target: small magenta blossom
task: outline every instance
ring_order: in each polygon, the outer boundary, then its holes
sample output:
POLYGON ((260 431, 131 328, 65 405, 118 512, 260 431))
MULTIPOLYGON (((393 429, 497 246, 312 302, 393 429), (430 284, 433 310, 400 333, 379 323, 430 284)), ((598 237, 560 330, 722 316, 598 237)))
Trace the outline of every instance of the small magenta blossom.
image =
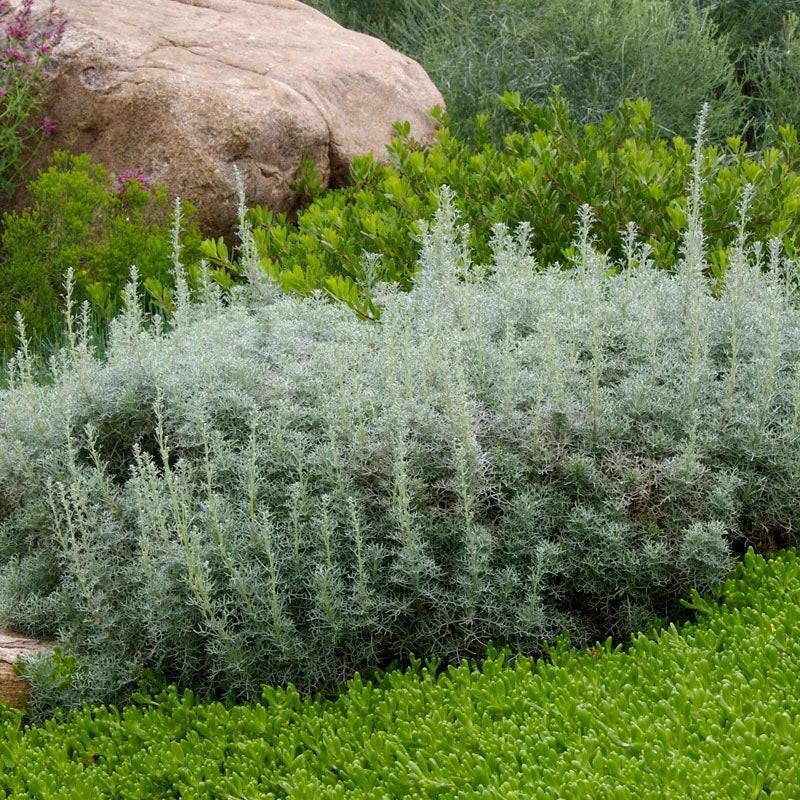
POLYGON ((29 31, 27 28, 20 25, 10 24, 6 28, 6 33, 9 38, 18 39, 25 39, 29 35, 29 31))
POLYGON ((4 62, 6 65, 14 63, 26 65, 35 71, 43 67, 43 57, 47 57, 55 46, 62 40, 66 27, 66 20, 59 20, 55 6, 51 5, 49 16, 43 23, 37 24, 32 16, 33 0, 23 0, 22 4, 15 10, 4 0, 0 0, 0 70, 4 62))
POLYGON ((59 126, 58 121, 48 116, 44 116, 41 120, 41 128, 45 135, 50 135, 57 131, 59 126))
POLYGON ((127 170, 116 173, 114 186, 112 190, 116 193, 122 193, 130 184, 135 182, 139 184, 141 188, 148 192, 152 190, 152 179, 144 173, 140 167, 135 169, 127 170))
POLYGON ((17 61, 23 63, 28 63, 29 60, 27 56, 19 50, 6 47, 2 49, 3 56, 9 61, 17 61))

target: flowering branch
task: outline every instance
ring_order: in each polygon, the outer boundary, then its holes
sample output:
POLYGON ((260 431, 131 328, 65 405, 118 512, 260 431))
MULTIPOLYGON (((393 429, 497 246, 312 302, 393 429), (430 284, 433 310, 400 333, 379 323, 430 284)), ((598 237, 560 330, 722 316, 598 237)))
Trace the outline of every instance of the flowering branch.
POLYGON ((58 122, 47 116, 37 124, 32 119, 41 105, 44 85, 43 76, 45 68, 52 59, 53 49, 62 41, 67 21, 58 19, 59 13, 53 1, 43 21, 33 19, 33 0, 24 0, 17 6, 13 6, 6 0, 0 0, 0 195, 8 195, 12 190, 21 170, 24 153, 33 153, 42 136, 52 134, 57 128, 58 122))

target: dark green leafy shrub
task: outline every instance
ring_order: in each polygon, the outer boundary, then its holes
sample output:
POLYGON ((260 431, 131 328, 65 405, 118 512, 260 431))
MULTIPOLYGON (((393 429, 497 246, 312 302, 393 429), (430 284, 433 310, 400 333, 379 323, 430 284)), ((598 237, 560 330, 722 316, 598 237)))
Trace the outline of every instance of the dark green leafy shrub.
POLYGON ((21 728, 20 715, 9 712, 0 728, 0 797, 45 800, 178 797, 190 798, 342 798, 370 800, 380 797, 501 798, 505 800, 553 798, 763 797, 792 800, 800 783, 797 754, 800 732, 796 705, 800 684, 796 667, 800 654, 800 563, 793 550, 767 562, 751 553, 722 591, 720 604, 695 597, 692 605, 702 613, 697 623, 635 639, 626 653, 607 644, 579 652, 560 645, 546 662, 494 653, 479 665, 466 662, 437 674, 436 664, 390 673, 372 683, 356 677, 335 701, 303 701, 295 690, 263 689, 259 703, 230 708, 171 690, 124 709, 82 709, 35 727, 21 728))
POLYGON ((800 9, 798 0, 697 0, 701 9, 710 13, 721 34, 727 37, 733 63, 745 106, 746 134, 749 141, 761 145, 774 142, 781 126, 787 125, 800 126, 800 109, 797 98, 797 89, 800 80, 799 49, 796 17, 800 9))
MULTIPOLYGON (((753 49, 745 67, 745 73, 754 121, 763 137, 774 140, 780 134, 780 127, 787 124, 800 127, 800 51, 800 20, 796 14, 787 14, 783 28, 770 39, 758 43, 753 49)), ((800 12, 800 4, 795 6, 800 12)))
MULTIPOLYGON (((50 166, 29 186, 30 206, 20 212, 12 211, 3 215, 0 260, 0 346, 9 344, 15 336, 14 314, 18 311, 23 314, 28 330, 38 338, 52 338, 63 325, 61 317, 65 275, 71 269, 75 283, 75 302, 90 301, 94 312, 103 320, 110 318, 119 307, 120 292, 128 278, 131 265, 136 265, 142 277, 168 281, 172 248, 169 230, 170 207, 164 189, 153 190, 144 176, 134 177, 124 174, 115 179, 104 166, 91 161, 90 157, 56 152, 50 166)), ((182 235, 187 258, 197 257, 200 238, 198 227, 190 224, 182 235)))
POLYGON ((496 97, 509 90, 519 92, 526 102, 545 102, 554 85, 559 86, 580 123, 598 123, 625 99, 644 95, 652 101, 656 117, 670 135, 690 135, 698 109, 708 100, 712 105, 710 132, 717 142, 727 133, 742 132, 744 105, 727 41, 694 0, 466 0, 411 0, 389 4, 379 0, 317 0, 314 4, 346 25, 378 36, 419 61, 442 92, 456 133, 471 139, 476 134, 475 117, 479 112, 489 114, 488 130, 498 140, 513 121, 497 106, 496 97))
POLYGON ((77 664, 73 684, 51 693, 67 701, 124 697, 147 675, 251 697, 261 682, 292 683, 305 690, 334 686, 358 670, 425 652, 448 659, 483 652, 489 640, 531 654, 565 628, 578 642, 625 634, 676 610, 677 599, 723 578, 735 553, 752 543, 765 550, 794 540, 800 525, 798 422, 800 418, 800 314, 779 248, 746 247, 746 195, 741 204, 741 232, 721 287, 711 294, 700 224, 701 164, 697 153, 690 201, 689 228, 675 275, 655 267, 630 230, 625 264, 615 265, 591 245, 591 210, 581 209, 573 269, 539 271, 527 251, 531 231, 495 228, 490 268, 473 264, 447 190, 432 229, 421 225, 420 271, 410 292, 377 286, 381 323, 365 323, 340 305, 283 295, 262 280, 233 292, 228 306, 213 283, 191 304, 185 278, 177 274, 173 330, 146 329, 130 288, 125 313, 113 321, 105 360, 95 359, 78 336, 53 364, 49 386, 36 386, 24 352, 11 363, 10 388, 0 396, 0 625, 58 635, 77 664))
POLYGON ((720 32, 729 36, 732 48, 741 55, 745 55, 749 48, 780 34, 784 27, 789 14, 798 10, 797 0, 698 0, 698 4, 701 8, 710 12, 712 18, 719 27, 720 32))
POLYGON ((437 0, 433 2, 429 0, 315 0, 311 5, 345 25, 377 35, 381 33, 386 35, 397 30, 398 20, 407 24, 412 20, 428 16, 432 11, 441 12, 441 3, 437 0))
POLYGON ((524 0, 487 3, 483 0, 461 0, 450 8, 419 57, 442 92, 459 133, 474 134, 474 128, 467 127, 479 111, 490 114, 490 129, 497 137, 508 129, 510 120, 502 115, 494 99, 507 90, 518 92, 526 102, 544 103, 554 86, 560 86, 574 116, 582 123, 598 123, 627 98, 648 97, 664 134, 690 136, 698 109, 708 100, 713 104, 709 132, 718 142, 727 133, 741 131, 743 106, 725 38, 718 38, 714 25, 690 2, 654 0, 543 0, 534 3, 524 0))
MULTIPOLYGON (((646 101, 630 101, 597 125, 582 127, 569 115, 564 99, 552 98, 547 106, 525 105, 513 94, 503 100, 525 131, 509 135, 499 148, 482 136, 475 146, 455 138, 447 124, 440 128, 436 144, 429 150, 421 149, 409 136, 408 127, 400 126, 388 150, 393 164, 384 167, 369 155, 356 159, 352 168, 353 187, 321 194, 298 215, 297 224, 263 209, 253 209, 254 239, 265 269, 284 289, 307 294, 320 289, 352 305, 365 316, 376 316, 369 289, 374 280, 394 281, 407 288, 412 284, 419 249, 417 220, 428 217, 436 210, 439 187, 445 183, 455 190, 463 221, 470 226, 470 245, 478 261, 488 262, 492 228, 498 222, 531 224, 532 245, 541 264, 570 264, 573 222, 579 206, 587 202, 594 212, 597 246, 614 260, 624 259, 626 225, 634 220, 658 263, 673 267, 687 225, 685 188, 689 178, 692 149, 683 139, 663 140, 646 101), (364 259, 364 252, 381 254, 380 260, 364 259)), ((709 270, 716 279, 723 274, 737 230, 737 203, 746 185, 753 185, 752 213, 756 238, 781 237, 788 255, 795 258, 800 249, 800 146, 795 129, 781 129, 776 146, 757 156, 748 154, 742 140, 730 137, 726 146, 706 148, 703 170, 704 222, 710 253, 709 270)), ((216 242, 207 241, 203 251, 221 271, 224 282, 242 272, 235 259, 216 242)))

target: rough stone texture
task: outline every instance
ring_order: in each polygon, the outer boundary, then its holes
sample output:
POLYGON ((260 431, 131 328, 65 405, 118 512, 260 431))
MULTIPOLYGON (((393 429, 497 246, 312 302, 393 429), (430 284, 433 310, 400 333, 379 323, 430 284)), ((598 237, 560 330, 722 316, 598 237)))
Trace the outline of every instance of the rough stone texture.
POLYGON ((44 652, 53 648, 53 643, 43 640, 27 638, 0 628, 0 702, 19 707, 22 699, 27 693, 27 686, 21 679, 14 674, 14 664, 20 656, 44 652))
MULTIPOLYGON (((382 158, 394 121, 409 120, 415 138, 429 143, 435 127, 427 112, 444 101, 419 64, 375 39, 343 28, 319 12, 294 0, 58 0, 57 6, 70 23, 49 78, 49 96, 44 113, 59 121, 59 130, 46 144, 37 164, 54 148, 89 153, 115 171, 140 168, 174 193, 199 206, 198 221, 211 233, 230 231, 235 215, 236 191, 231 169, 235 164, 245 177, 248 203, 261 203, 277 210, 291 210, 295 199, 290 187, 303 157, 315 159, 328 186, 345 182, 352 157, 370 150, 382 158)), ((47 0, 37 0, 37 9, 47 9, 47 0)))

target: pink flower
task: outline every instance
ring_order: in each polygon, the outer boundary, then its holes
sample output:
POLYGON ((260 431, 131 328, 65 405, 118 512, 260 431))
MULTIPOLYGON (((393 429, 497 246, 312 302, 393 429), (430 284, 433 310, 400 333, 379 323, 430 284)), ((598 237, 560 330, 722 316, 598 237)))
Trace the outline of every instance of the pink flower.
POLYGON ((137 182, 140 187, 146 191, 152 191, 152 185, 151 178, 145 174, 140 167, 135 169, 122 171, 117 173, 115 183, 111 190, 116 193, 121 193, 132 183, 137 182))
POLYGON ((10 61, 17 61, 23 63, 27 63, 28 59, 23 53, 18 50, 11 49, 6 47, 2 49, 2 55, 10 61))
POLYGON ((12 24, 7 26, 6 29, 7 37, 15 39, 24 39, 28 36, 29 32, 27 28, 17 25, 12 24))
POLYGON ((58 121, 50 117, 46 116, 41 119, 41 128, 45 135, 51 135, 58 129, 59 125, 58 121))

